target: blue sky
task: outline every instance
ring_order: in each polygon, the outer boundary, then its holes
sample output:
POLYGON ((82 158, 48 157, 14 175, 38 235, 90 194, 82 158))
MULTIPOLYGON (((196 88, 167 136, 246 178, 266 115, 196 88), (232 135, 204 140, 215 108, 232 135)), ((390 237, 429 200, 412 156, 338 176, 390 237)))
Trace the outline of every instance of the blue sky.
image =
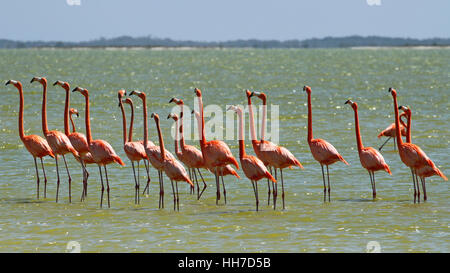
POLYGON ((212 41, 238 39, 303 39, 315 37, 357 35, 380 35, 392 37, 428 38, 435 37, 450 38, 450 0, 312 0, 308 1, 294 0, 132 0, 125 1, 113 0, 2 0, 0 6, 2 13, 0 17, 0 38, 24 40, 54 40, 75 41, 95 39, 101 37, 111 38, 122 35, 139 36, 151 35, 156 37, 186 40, 212 41), (369 5, 368 2, 381 1, 381 5, 369 5), (68 2, 80 1, 80 5, 69 5, 68 2))

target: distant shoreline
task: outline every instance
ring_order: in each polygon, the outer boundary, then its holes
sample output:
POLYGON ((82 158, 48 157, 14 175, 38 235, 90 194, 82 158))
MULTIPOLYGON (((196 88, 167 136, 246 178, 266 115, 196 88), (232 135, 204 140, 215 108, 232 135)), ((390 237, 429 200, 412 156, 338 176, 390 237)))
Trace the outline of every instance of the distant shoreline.
POLYGON ((177 51, 200 50, 223 50, 246 49, 248 50, 253 49, 257 49, 261 50, 270 49, 287 49, 285 50, 294 49, 340 49, 363 50, 376 50, 399 49, 428 50, 433 49, 450 49, 450 46, 356 46, 352 47, 332 48, 266 48, 244 47, 201 47, 191 46, 169 47, 157 46, 153 47, 149 46, 84 46, 62 47, 42 46, 44 47, 18 48, 0 48, 3 49, 22 49, 45 50, 90 50, 94 49, 115 50, 152 50, 157 51, 170 50, 177 51))

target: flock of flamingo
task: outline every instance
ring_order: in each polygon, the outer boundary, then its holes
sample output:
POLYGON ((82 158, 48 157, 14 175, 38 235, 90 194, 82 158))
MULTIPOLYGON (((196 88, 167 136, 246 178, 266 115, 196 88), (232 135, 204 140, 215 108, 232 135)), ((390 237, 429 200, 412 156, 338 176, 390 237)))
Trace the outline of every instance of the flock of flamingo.
MULTIPOLYGON (((219 140, 206 141, 205 136, 205 123, 203 109, 202 92, 196 87, 195 94, 198 100, 200 112, 192 111, 197 120, 200 138, 200 149, 185 143, 183 129, 183 99, 173 98, 168 102, 181 106, 179 115, 172 113, 166 118, 175 120, 177 127, 174 146, 176 157, 165 148, 158 114, 152 113, 150 117, 155 120, 159 141, 159 146, 148 140, 146 93, 136 90, 129 92, 129 96, 136 96, 143 101, 143 141, 133 141, 133 132, 134 110, 133 102, 124 89, 118 91, 118 105, 122 111, 123 135, 123 148, 132 166, 135 183, 135 203, 139 204, 140 183, 139 164, 143 160, 147 175, 147 183, 142 193, 149 192, 150 178, 149 171, 150 165, 158 171, 159 190, 159 208, 164 208, 164 174, 171 180, 174 210, 179 210, 178 181, 189 183, 192 195, 197 188, 197 199, 200 199, 207 186, 200 169, 207 169, 215 175, 216 189, 216 205, 221 197, 221 183, 223 190, 223 196, 226 205, 226 190, 223 176, 231 175, 240 178, 233 166, 239 169, 239 164, 226 143, 219 140), (124 104, 131 105, 131 118, 127 138, 127 125, 124 104), (204 187, 200 190, 199 177, 204 187)), ((69 195, 69 202, 71 202, 71 178, 65 156, 70 152, 81 165, 83 175, 81 201, 85 200, 87 194, 89 173, 85 167, 89 164, 97 164, 100 173, 101 187, 100 208, 103 204, 105 181, 108 206, 110 208, 110 187, 107 169, 107 165, 114 163, 125 165, 109 143, 101 139, 93 140, 91 132, 89 101, 89 93, 87 89, 79 87, 74 88, 71 92, 78 92, 85 97, 85 119, 86 135, 76 131, 72 115, 79 115, 77 110, 70 107, 70 87, 67 82, 57 81, 52 85, 62 87, 66 93, 64 113, 64 133, 56 130, 49 131, 47 124, 47 80, 43 77, 34 77, 31 82, 39 82, 43 88, 42 113, 42 126, 45 139, 37 135, 25 135, 23 126, 24 104, 23 88, 21 82, 13 80, 6 81, 6 85, 12 84, 18 89, 20 98, 19 115, 19 135, 25 147, 33 157, 35 165, 37 181, 37 198, 39 199, 40 179, 37 160, 39 158, 44 178, 44 198, 46 198, 47 179, 42 157, 49 156, 55 159, 57 179, 56 198, 57 203, 60 181, 58 157, 62 156, 68 177, 69 195), (70 131, 69 118, 72 125, 72 131, 70 131)), ((245 176, 251 181, 256 201, 256 210, 259 210, 258 181, 266 177, 268 189, 268 206, 272 196, 275 210, 278 193, 278 169, 280 173, 282 205, 285 210, 285 198, 283 169, 297 166, 303 169, 301 164, 288 149, 265 140, 266 107, 263 108, 262 122, 260 140, 257 140, 252 106, 252 97, 260 98, 264 106, 267 102, 267 96, 262 92, 251 92, 246 89, 246 94, 249 111, 250 132, 255 157, 246 153, 244 139, 244 112, 240 107, 232 106, 227 109, 236 113, 239 121, 239 161, 245 176)), ((436 175, 448 180, 445 176, 419 147, 411 142, 411 110, 404 106, 398 106, 396 90, 388 88, 393 98, 395 122, 378 135, 394 138, 394 147, 397 146, 401 161, 411 170, 414 189, 414 203, 420 202, 419 177, 421 181, 424 201, 427 201, 425 178, 436 175), (402 139, 402 135, 407 137, 405 143, 402 139), (399 109, 404 112, 399 116, 399 109), (406 117, 406 124, 401 118, 406 117)), ((311 88, 304 85, 303 90, 307 93, 308 111, 308 130, 307 139, 312 155, 319 163, 322 169, 324 201, 330 201, 331 189, 329 175, 329 165, 340 161, 348 165, 346 161, 330 143, 322 139, 313 138, 312 121, 311 88), (324 165, 326 169, 327 180, 325 178, 324 165)), ((381 170, 391 174, 390 169, 380 152, 371 147, 364 147, 361 138, 358 115, 358 104, 350 100, 344 102, 354 109, 356 140, 361 165, 369 172, 373 198, 376 199, 375 172, 381 170)))

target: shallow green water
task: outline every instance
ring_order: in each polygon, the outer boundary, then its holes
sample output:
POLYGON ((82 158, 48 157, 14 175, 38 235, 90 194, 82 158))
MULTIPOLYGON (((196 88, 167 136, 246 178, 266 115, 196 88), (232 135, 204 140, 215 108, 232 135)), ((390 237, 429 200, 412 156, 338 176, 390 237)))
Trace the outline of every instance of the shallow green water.
MULTIPOLYGON (((344 103, 348 98, 358 102, 363 141, 366 146, 378 147, 382 142, 375 136, 393 121, 392 97, 386 90, 391 86, 397 88, 400 104, 409 105, 413 111, 413 142, 419 145, 448 177, 450 173, 447 163, 450 134, 449 128, 450 53, 448 49, 424 50, 403 49, 381 50, 164 50, 100 50, 0 50, 0 73, 2 82, 11 79, 23 81, 25 97, 25 129, 27 134, 42 134, 40 119, 41 86, 28 83, 33 76, 46 76, 50 82, 62 80, 90 89, 93 136, 109 141, 126 163, 126 167, 111 165, 109 169, 112 209, 99 209, 100 182, 97 168, 91 165, 88 203, 79 203, 81 171, 77 162, 69 156, 69 163, 74 181, 72 190, 74 203, 68 204, 66 175, 62 172, 61 202, 55 204, 56 176, 54 161, 48 158, 44 160, 49 178, 47 199, 36 200, 34 162, 21 143, 17 133, 18 93, 14 87, 2 85, 0 156, 0 252, 64 252, 69 241, 78 241, 84 252, 364 252, 369 241, 379 241, 382 251, 397 252, 449 252, 450 241, 449 183, 437 178, 428 179, 427 189, 429 198, 427 203, 413 204, 410 170, 404 166, 390 144, 382 152, 394 175, 376 173, 378 201, 371 202, 370 181, 367 172, 361 167, 356 149, 352 109, 344 103), (167 103, 172 96, 183 98, 188 106, 193 107, 193 87, 202 88, 205 104, 245 104, 244 88, 266 91, 269 104, 280 105, 280 143, 289 149, 304 165, 304 170, 294 169, 284 171, 287 209, 274 211, 267 204, 267 187, 264 180, 260 184, 261 212, 255 212, 253 191, 250 183, 239 170, 242 179, 226 178, 228 204, 216 206, 213 176, 204 172, 209 186, 200 202, 189 195, 187 185, 180 185, 181 212, 173 212, 170 185, 166 179, 166 209, 158 210, 156 172, 152 169, 151 195, 141 199, 141 205, 135 206, 131 165, 122 150, 121 119, 116 95, 119 88, 147 91, 149 112, 160 113, 167 148, 174 151, 169 132, 171 123, 165 118, 173 106, 167 103), (306 140, 307 111, 306 95, 301 88, 306 84, 312 86, 314 136, 331 142, 351 165, 337 163, 331 166, 332 203, 323 203, 320 165, 312 158, 306 140)), ((49 129, 63 130, 64 90, 49 86, 49 129)), ((72 94, 72 107, 80 109, 81 117, 76 120, 79 131, 84 132, 84 101, 80 94, 72 94)), ((141 103, 135 98, 136 109, 135 139, 142 139, 141 103)), ((157 142, 153 121, 149 119, 150 139, 157 142)), ((237 141, 227 141, 237 157, 237 141)), ((255 154, 249 146, 247 153, 255 154)))

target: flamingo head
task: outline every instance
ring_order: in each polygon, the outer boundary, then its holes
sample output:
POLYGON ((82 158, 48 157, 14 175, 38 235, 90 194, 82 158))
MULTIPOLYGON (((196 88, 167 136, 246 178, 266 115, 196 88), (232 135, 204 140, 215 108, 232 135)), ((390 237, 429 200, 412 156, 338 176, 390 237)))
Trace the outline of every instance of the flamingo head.
POLYGON ((201 90, 199 88, 195 88, 194 90, 195 94, 197 97, 201 97, 202 95, 201 90))
POLYGON ((170 113, 167 118, 168 119, 172 118, 173 120, 177 121, 178 119, 178 115, 174 114, 175 113, 170 113))
POLYGON ((125 96, 127 95, 125 90, 124 89, 120 89, 118 92, 118 99, 120 100, 125 96))
POLYGON ((133 107, 133 102, 131 98, 125 98, 127 99, 122 99, 122 102, 128 104, 132 107, 133 107))
POLYGON ((7 85, 11 84, 15 86, 16 88, 20 88, 22 85, 20 81, 10 80, 8 80, 5 85, 7 85))
POLYGON ((168 102, 170 103, 174 102, 175 103, 178 105, 184 105, 184 104, 183 100, 179 99, 174 97, 175 98, 173 98, 168 102))
POLYGON ((151 119, 152 117, 155 121, 159 122, 159 115, 155 113, 152 113, 151 115, 151 119))
POLYGON ((358 105, 357 107, 357 103, 350 100, 348 100, 344 103, 346 104, 350 104, 350 105, 353 109, 357 109, 358 105))
POLYGON ((36 81, 40 83, 44 86, 48 85, 47 84, 47 81, 45 77, 33 77, 31 81, 29 82, 32 83, 36 81))
POLYGON ((242 110, 241 108, 237 106, 232 105, 227 109, 228 111, 231 110, 235 112, 239 115, 242 115, 242 110))
POLYGON ((134 95, 135 95, 142 99, 143 101, 146 97, 146 94, 144 92, 136 90, 134 90, 130 92, 129 95, 129 96, 134 95))
POLYGON ((251 92, 251 91, 247 89, 248 90, 245 90, 247 98, 251 98, 253 96, 253 92, 251 92))
POLYGON ((78 87, 78 86, 71 91, 73 92, 80 92, 83 96, 87 97, 85 96, 88 96, 88 90, 84 88, 78 87))
POLYGON ((307 92, 309 95, 311 92, 311 87, 306 85, 303 87, 303 91, 307 92))
POLYGON ((398 109, 403 111, 405 114, 409 116, 410 114, 411 116, 411 111, 409 107, 405 106, 399 106, 398 109))
POLYGON ((69 110, 69 114, 71 115, 76 114, 77 117, 79 117, 79 113, 78 110, 74 108, 70 108, 69 110))
POLYGON ((395 89, 391 87, 388 89, 388 93, 389 91, 391 93, 393 97, 396 97, 397 93, 395 89))
POLYGON ((71 90, 70 89, 70 86, 68 82, 66 82, 58 80, 59 81, 57 81, 52 85, 54 86, 58 85, 65 89, 67 91, 71 90))
POLYGON ((254 91, 256 92, 252 92, 250 96, 256 96, 263 101, 264 104, 266 101, 267 96, 266 95, 264 92, 258 92, 254 91))

